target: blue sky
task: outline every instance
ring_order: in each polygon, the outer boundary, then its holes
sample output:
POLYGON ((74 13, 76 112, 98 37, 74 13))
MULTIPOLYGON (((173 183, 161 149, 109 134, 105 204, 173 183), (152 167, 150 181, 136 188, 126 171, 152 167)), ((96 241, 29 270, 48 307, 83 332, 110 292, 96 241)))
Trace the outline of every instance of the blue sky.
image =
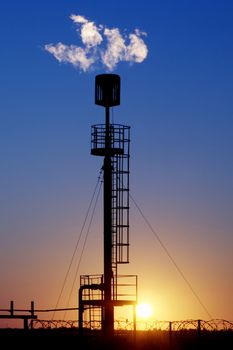
MULTIPOLYGON (((233 319, 232 299, 233 291, 232 269, 233 225, 233 168, 232 161, 233 139, 232 103, 233 79, 233 2, 224 0, 128 1, 15 1, 0 2, 0 42, 1 46, 0 87, 0 158, 1 162, 0 181, 0 243, 1 284, 4 290, 1 294, 1 303, 4 307, 11 300, 16 300, 21 305, 33 300, 42 307, 53 307, 58 294, 83 221, 102 160, 90 156, 90 125, 103 122, 104 110, 94 104, 94 75, 107 72, 104 68, 84 73, 68 64, 59 63, 43 48, 46 43, 80 44, 76 29, 69 16, 79 14, 98 24, 130 33, 136 28, 146 32, 148 36, 143 38, 148 48, 148 57, 141 63, 130 64, 126 62, 119 63, 113 73, 121 74, 122 84, 121 106, 114 109, 114 121, 132 126, 131 171, 131 192, 212 315, 217 318, 233 319)), ((147 228, 132 203, 131 222, 131 263, 125 271, 139 274, 140 298, 153 304, 155 317, 163 319, 206 318, 206 315, 147 228), (177 298, 183 298, 182 308, 177 306, 177 298)), ((101 202, 95 224, 79 273, 102 273, 101 240, 101 202), (98 252, 92 251, 96 244, 100 245, 98 252), (90 265, 90 256, 97 262, 90 265)))

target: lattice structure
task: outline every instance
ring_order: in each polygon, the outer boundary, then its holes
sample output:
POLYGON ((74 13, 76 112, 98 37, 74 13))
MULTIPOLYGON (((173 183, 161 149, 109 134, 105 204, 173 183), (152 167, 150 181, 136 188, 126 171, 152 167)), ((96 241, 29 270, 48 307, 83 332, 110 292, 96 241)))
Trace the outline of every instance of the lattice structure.
POLYGON ((84 312, 85 310, 84 317, 85 315, 84 322, 88 325, 90 329, 101 329, 103 313, 103 305, 102 305, 104 297, 103 296, 103 275, 80 275, 80 285, 83 289, 82 296, 82 302, 85 306, 84 312))
MULTIPOLYGON (((91 329, 97 327, 101 321, 101 328, 107 337, 112 336, 114 331, 114 308, 118 306, 133 306, 133 317, 135 326, 136 319, 135 312, 137 300, 137 278, 135 275, 130 277, 134 281, 121 283, 120 280, 123 277, 118 275, 118 265, 129 263, 129 170, 130 148, 130 127, 119 124, 110 124, 110 107, 115 106, 120 104, 120 76, 112 74, 104 74, 96 76, 95 95, 95 103, 105 107, 105 124, 101 124, 93 125, 91 132, 91 154, 95 156, 100 156, 104 158, 103 165, 104 218, 103 222, 104 240, 104 272, 101 280, 97 283, 92 281, 92 276, 81 276, 81 281, 79 293, 79 320, 80 330, 84 326, 84 316, 88 313, 88 318, 91 329), (121 290, 124 287, 128 288, 127 292, 121 290)), ((123 278, 129 278, 127 275, 123 278)))
MULTIPOLYGON (((104 279, 104 275, 80 275, 80 298, 79 307, 83 307, 83 309, 78 311, 83 312, 83 326, 88 329, 93 330, 98 330, 102 329, 103 318, 104 296, 104 285, 103 283, 104 279)), ((117 293, 113 302, 114 307, 130 306, 135 307, 137 300, 138 286, 137 275, 118 275, 113 278, 112 283, 112 291, 117 285, 117 293)), ((135 326, 133 322, 132 323, 128 322, 127 324, 127 328, 132 327, 133 330, 135 326)), ((116 321, 114 324, 114 328, 117 329, 118 322, 116 321)))
MULTIPOLYGON (((111 197, 112 201, 111 214, 112 222, 111 226, 112 238, 112 268, 114 277, 113 292, 113 299, 117 301, 117 265, 122 264, 129 263, 129 169, 130 147, 130 128, 131 127, 117 124, 111 124, 109 128, 110 136, 110 148, 112 171, 112 190, 111 197)), ((91 154, 103 156, 106 151, 105 147, 106 129, 105 124, 92 125, 91 154)))
MULTIPOLYGON (((113 248, 112 253, 113 253, 112 262, 117 265, 118 264, 129 263, 129 172, 130 130, 129 126, 113 125, 111 127, 118 136, 122 144, 122 153, 116 153, 112 158, 113 175, 112 178, 112 241, 113 248)), ((115 139, 113 143, 116 143, 115 139)))

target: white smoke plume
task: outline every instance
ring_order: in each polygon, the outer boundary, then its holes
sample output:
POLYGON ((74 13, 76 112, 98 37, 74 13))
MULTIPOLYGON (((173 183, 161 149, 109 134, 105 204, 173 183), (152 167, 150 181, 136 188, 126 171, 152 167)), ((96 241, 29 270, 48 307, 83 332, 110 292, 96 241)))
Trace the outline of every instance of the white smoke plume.
POLYGON ((148 54, 148 49, 142 37, 147 34, 137 29, 128 35, 122 35, 117 27, 110 29, 102 25, 97 25, 92 21, 90 21, 83 16, 71 14, 70 18, 77 27, 77 33, 81 40, 83 46, 71 45, 67 45, 60 42, 56 44, 45 44, 45 50, 52 54, 59 62, 70 63, 75 67, 85 72, 91 69, 95 69, 100 64, 104 66, 109 71, 113 71, 116 67, 118 63, 124 61, 132 63, 140 63, 144 61, 148 54))

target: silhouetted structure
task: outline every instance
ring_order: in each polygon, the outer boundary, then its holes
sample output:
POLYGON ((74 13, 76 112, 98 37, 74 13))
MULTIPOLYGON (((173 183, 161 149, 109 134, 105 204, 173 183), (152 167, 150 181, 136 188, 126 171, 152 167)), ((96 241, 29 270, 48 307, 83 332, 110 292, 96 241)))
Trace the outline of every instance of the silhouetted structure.
POLYGON ((123 276, 118 274, 118 264, 122 264, 129 263, 129 161, 130 139, 130 127, 128 126, 110 123, 110 107, 116 106, 120 104, 120 76, 113 74, 104 74, 96 76, 95 84, 95 104, 105 107, 105 124, 92 125, 91 138, 92 143, 91 154, 104 157, 103 168, 104 193, 103 197, 104 201, 104 273, 101 275, 84 275, 80 277, 79 302, 79 330, 83 330, 84 313, 88 319, 91 330, 100 327, 105 337, 112 337, 114 330, 114 308, 127 305, 132 305, 135 328, 136 328, 136 315, 135 317, 137 298, 137 275, 125 275, 123 276))
POLYGON ((11 301, 10 304, 10 309, 1 309, 0 311, 3 311, 4 313, 5 314, 0 314, 0 319, 19 319, 23 320, 24 328, 24 330, 28 330, 29 326, 28 322, 30 321, 28 320, 35 320, 37 319, 37 315, 35 315, 34 302, 35 301, 31 301, 31 308, 30 310, 14 309, 14 301, 11 301))

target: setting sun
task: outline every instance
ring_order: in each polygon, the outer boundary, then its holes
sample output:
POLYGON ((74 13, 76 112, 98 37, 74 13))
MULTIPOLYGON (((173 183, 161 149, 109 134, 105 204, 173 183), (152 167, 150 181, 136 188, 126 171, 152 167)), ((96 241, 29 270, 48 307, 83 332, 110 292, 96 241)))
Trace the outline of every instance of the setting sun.
POLYGON ((152 314, 152 309, 151 305, 144 303, 142 304, 138 304, 137 307, 137 317, 141 319, 145 319, 149 318, 152 314))

